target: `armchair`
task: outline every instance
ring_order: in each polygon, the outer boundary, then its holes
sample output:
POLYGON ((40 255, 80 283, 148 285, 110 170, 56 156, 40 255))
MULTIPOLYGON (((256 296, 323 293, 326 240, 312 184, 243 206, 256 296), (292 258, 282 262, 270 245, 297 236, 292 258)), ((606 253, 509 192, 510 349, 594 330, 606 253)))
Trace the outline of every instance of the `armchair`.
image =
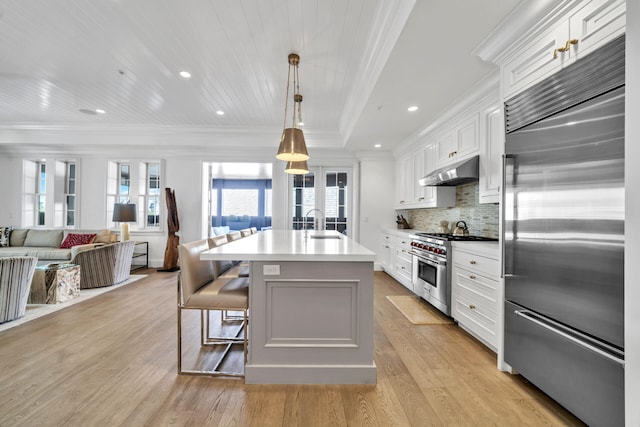
POLYGON ((32 280, 38 258, 31 256, 25 256, 23 257, 12 257, 0 258, 0 323, 2 323, 19 318, 24 316, 32 280))

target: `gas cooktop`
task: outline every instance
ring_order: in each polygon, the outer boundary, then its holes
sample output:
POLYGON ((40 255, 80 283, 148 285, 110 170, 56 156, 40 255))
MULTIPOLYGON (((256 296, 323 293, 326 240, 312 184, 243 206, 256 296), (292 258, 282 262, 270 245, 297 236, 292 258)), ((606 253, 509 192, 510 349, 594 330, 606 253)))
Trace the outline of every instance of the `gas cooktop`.
POLYGON ((415 236, 424 237, 438 238, 443 240, 458 241, 496 241, 499 239, 479 236, 466 235, 456 235, 449 233, 435 233, 419 232, 414 234, 415 236))

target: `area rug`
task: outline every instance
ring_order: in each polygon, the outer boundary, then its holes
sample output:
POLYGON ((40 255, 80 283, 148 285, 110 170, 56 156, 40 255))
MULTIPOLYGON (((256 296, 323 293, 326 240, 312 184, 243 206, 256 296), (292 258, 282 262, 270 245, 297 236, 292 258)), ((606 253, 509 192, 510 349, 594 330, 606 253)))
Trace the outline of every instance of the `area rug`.
POLYGON ((442 314, 418 297, 415 296, 399 295, 397 296, 388 296, 386 297, 411 323, 417 325, 442 324, 451 324, 452 320, 442 314))
POLYGON ((62 303, 52 304, 28 304, 24 316, 18 319, 0 324, 0 332, 25 323, 51 313, 105 293, 135 282, 143 278, 147 277, 147 275, 130 275, 130 278, 119 284, 106 287, 89 289, 84 289, 80 291, 80 296, 71 300, 62 303))

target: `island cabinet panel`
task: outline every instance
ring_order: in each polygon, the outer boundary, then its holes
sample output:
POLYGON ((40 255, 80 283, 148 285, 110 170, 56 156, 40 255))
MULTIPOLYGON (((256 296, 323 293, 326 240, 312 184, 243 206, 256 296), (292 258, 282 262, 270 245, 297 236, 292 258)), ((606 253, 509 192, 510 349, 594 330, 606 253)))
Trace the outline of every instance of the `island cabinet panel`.
POLYGON ((376 384, 376 368, 373 359, 373 262, 293 261, 252 261, 251 268, 249 338, 249 358, 245 370, 245 383, 344 384, 355 383, 376 384), (265 274, 275 272, 280 274, 265 274))

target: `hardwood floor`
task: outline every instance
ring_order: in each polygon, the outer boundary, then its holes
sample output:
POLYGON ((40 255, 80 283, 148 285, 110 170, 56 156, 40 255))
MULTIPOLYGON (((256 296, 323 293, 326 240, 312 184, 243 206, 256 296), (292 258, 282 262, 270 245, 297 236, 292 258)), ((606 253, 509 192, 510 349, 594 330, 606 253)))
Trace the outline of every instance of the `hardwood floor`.
MULTIPOLYGON (((242 379, 178 376, 176 372, 176 273, 159 273, 147 269, 147 278, 0 333, 0 426, 160 426, 164 425, 265 426, 550 426, 582 425, 577 419, 521 378, 497 371, 495 355, 455 325, 412 325, 384 296, 409 293, 385 273, 375 273, 375 359, 378 369, 378 384, 374 386, 304 385, 245 385, 242 379)), ((183 333, 190 339, 196 338, 199 330, 194 327, 183 333)))

